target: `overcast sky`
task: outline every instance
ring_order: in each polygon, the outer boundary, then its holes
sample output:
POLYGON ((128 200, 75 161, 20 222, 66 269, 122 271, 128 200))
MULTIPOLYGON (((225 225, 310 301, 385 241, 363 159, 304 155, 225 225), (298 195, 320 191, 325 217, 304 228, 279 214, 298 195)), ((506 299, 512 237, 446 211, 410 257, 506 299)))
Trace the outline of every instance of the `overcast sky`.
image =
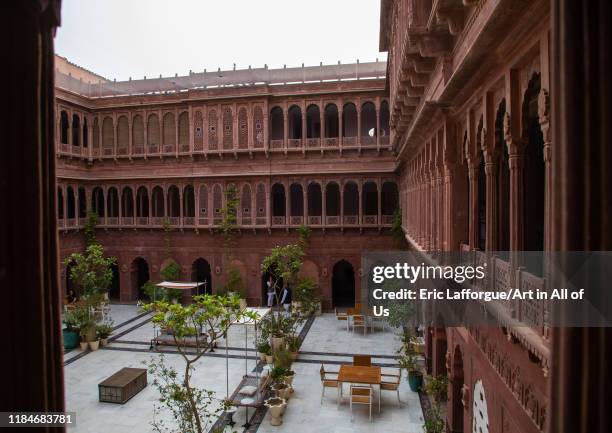
POLYGON ((354 62, 357 58, 363 61, 386 60, 386 53, 378 53, 380 0, 158 0, 62 0, 62 24, 55 39, 56 53, 77 64, 111 79, 124 80, 130 77, 135 78, 189 74, 189 70, 197 71, 223 69, 231 69, 236 62, 236 68, 259 67, 267 63, 270 68, 288 66, 310 65, 354 62))

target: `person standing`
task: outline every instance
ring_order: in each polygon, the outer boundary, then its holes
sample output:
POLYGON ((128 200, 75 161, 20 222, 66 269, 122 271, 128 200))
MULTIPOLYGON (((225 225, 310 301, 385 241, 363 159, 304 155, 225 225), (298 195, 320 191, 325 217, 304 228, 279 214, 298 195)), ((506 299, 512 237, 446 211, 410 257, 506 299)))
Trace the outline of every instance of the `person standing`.
POLYGON ((272 275, 270 275, 266 284, 267 284, 267 305, 269 308, 273 307, 274 303, 275 294, 275 289, 272 275))
POLYGON ((289 316, 290 309, 292 301, 292 292, 289 286, 285 284, 281 297, 281 302, 280 302, 283 306, 285 310, 285 317, 289 316))

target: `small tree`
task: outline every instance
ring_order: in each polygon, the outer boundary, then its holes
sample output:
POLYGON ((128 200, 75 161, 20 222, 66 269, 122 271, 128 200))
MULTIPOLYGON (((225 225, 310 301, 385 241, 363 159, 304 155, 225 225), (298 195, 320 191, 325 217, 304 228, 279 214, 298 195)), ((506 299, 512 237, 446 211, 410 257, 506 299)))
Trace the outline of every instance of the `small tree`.
MULTIPOLYGON (((160 420, 153 421, 152 425, 156 431, 194 432, 203 433, 208 430, 208 425, 215 415, 219 414, 220 408, 215 409, 211 407, 214 401, 214 392, 196 387, 190 382, 195 369, 195 365, 209 348, 214 347, 218 338, 226 334, 233 321, 245 318, 257 320, 257 313, 240 311, 238 298, 212 295, 198 295, 193 297, 193 302, 186 306, 160 301, 144 305, 144 310, 152 312, 152 322, 164 329, 171 331, 176 347, 184 362, 184 370, 182 376, 173 368, 166 365, 163 356, 149 362, 149 370, 154 377, 154 384, 160 393, 162 406, 171 412, 176 422, 176 429, 170 429, 160 420), (186 343, 187 338, 191 339, 188 351, 186 343)), ((156 414, 162 407, 156 406, 156 414)))
POLYGON ((221 293, 235 292, 244 297, 244 285, 240 271, 237 267, 232 264, 234 257, 234 251, 236 243, 236 236, 238 233, 238 221, 237 216, 240 203, 235 185, 230 183, 224 192, 225 198, 225 206, 220 211, 222 216, 221 222, 218 226, 224 238, 223 249, 223 256, 225 280, 225 287, 220 290, 221 293))
POLYGON ((84 230, 86 241, 86 245, 89 245, 97 243, 95 232, 96 227, 98 222, 98 214, 94 211, 90 211, 87 215, 87 222, 85 223, 84 230))
POLYGON ((113 279, 113 273, 111 268, 116 262, 115 257, 105 257, 103 247, 95 242, 88 245, 84 253, 72 253, 64 262, 66 265, 71 264, 69 275, 70 280, 79 288, 80 288, 85 296, 89 296, 106 292, 113 279))

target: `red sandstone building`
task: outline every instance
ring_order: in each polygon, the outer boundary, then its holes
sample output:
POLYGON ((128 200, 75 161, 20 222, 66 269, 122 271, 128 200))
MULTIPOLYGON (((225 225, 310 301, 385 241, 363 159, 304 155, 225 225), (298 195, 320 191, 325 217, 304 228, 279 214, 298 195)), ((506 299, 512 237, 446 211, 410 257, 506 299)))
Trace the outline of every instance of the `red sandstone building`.
MULTIPOLYGON (((182 266, 185 276, 205 277, 214 288, 223 274, 222 239, 213 230, 227 184, 235 184, 240 194, 238 265, 247 283, 249 302, 261 302, 259 262, 269 247, 296 238, 291 229, 305 224, 314 230, 306 270, 317 279, 327 307, 351 302, 359 292, 359 256, 363 249, 388 249, 393 245, 386 232, 399 199, 407 239, 412 250, 478 250, 497 272, 488 284, 503 289, 520 283, 540 287, 546 280, 486 251, 610 248, 610 236, 604 225, 608 202, 597 201, 598 191, 606 191, 608 175, 589 170, 576 174, 582 162, 595 166, 597 155, 606 158, 601 139, 583 141, 591 156, 575 153, 566 141, 584 139, 593 126, 587 119, 580 126, 562 110, 555 115, 576 129, 551 123, 549 93, 564 107, 587 87, 582 79, 569 86, 558 79, 571 80, 577 72, 550 49, 555 35, 559 52, 585 52, 579 63, 598 57, 580 44, 585 40, 608 42, 602 29, 585 30, 575 25, 584 16, 564 2, 552 16, 547 1, 382 0, 380 49, 389 53, 388 64, 381 63, 273 70, 261 69, 192 74, 186 77, 112 82, 61 60, 56 60, 56 115, 57 217, 62 258, 83 247, 83 229, 89 208, 100 214, 98 238, 119 263, 112 295, 122 301, 134 301, 142 281, 159 278, 159 270, 167 256, 162 221, 171 222, 170 256, 182 266), (592 211, 571 224, 563 217, 583 207, 592 211), (557 131, 558 149, 553 145, 552 130, 557 131), (554 181, 564 175, 565 184, 554 181), (594 39, 577 37, 589 33, 594 39)), ((604 352, 593 353, 593 342, 609 343, 609 331, 548 330, 543 316, 537 329, 509 328, 492 329, 434 328, 427 332, 427 368, 432 374, 449 374, 448 432, 605 432, 609 414, 599 406, 606 394, 591 374, 605 387, 609 381, 604 352), (592 347, 578 360, 571 351, 592 347), (559 384, 549 385, 549 369, 559 384)), ((61 386, 48 386, 44 379, 50 370, 60 384, 61 371, 48 353, 31 377, 27 400, 39 384, 41 407, 61 409, 61 386)), ((25 291, 15 308, 53 304, 25 291)), ((46 9, 43 24, 35 24, 44 42, 57 22, 46 9)), ((36 254, 27 255, 36 266, 54 244, 43 236, 36 254)), ((32 110, 32 96, 9 91, 10 100, 32 110)), ((54 286, 54 270, 30 287, 54 286)), ((584 113, 599 102, 592 95, 575 110, 584 113)), ((44 329, 45 313, 33 320, 33 329, 44 329)), ((30 166, 45 167, 45 157, 33 156, 30 166)), ((41 347, 53 348, 53 328, 41 347)), ((22 270, 16 266, 14 274, 27 279, 25 258, 22 270)), ((31 66, 41 61, 28 58, 14 67, 31 66)), ((25 227, 40 227, 26 213, 25 227)), ((33 246, 36 233, 19 241, 33 246)), ((592 85, 603 83, 593 72, 592 85)), ((37 46, 28 39, 22 45, 27 48, 37 46)), ((52 48, 36 48, 46 55, 52 48)), ((66 285, 65 267, 60 280, 66 285)), ((22 141, 36 143, 29 135, 22 141)))

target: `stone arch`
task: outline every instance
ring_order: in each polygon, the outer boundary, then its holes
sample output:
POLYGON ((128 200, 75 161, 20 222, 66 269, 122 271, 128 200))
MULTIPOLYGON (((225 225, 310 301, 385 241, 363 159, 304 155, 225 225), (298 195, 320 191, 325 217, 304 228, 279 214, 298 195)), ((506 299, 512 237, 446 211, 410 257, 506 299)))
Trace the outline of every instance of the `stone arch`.
POLYGON ((122 191, 122 217, 132 218, 134 215, 134 209, 133 192, 131 187, 125 186, 122 191))
POLYGON ((387 137, 390 135, 390 119, 389 106, 388 102, 385 100, 381 102, 379 118, 380 116, 380 136, 387 137))
POLYGON ((464 406, 463 402, 464 384, 464 365, 462 352, 460 346, 456 345, 454 350, 452 360, 452 365, 450 382, 451 388, 450 405, 451 403, 450 420, 451 429, 453 432, 462 433, 464 430, 464 406))
POLYGON ((195 198, 194 189, 192 185, 186 185, 183 191, 183 216, 186 217, 191 218, 195 217, 195 198))
POLYGON ((132 152, 135 154, 140 154, 144 153, 144 144, 145 146, 144 137, 144 124, 143 119, 141 115, 134 115, 132 122, 132 152))
MULTIPOLYGON (((543 135, 540 127, 538 113, 538 97, 541 86, 539 73, 533 73, 524 94, 522 108, 522 134, 525 145, 525 152, 523 174, 523 250, 528 251, 543 251, 544 247, 545 220, 544 216, 545 192, 545 178, 544 145, 543 135)), ((530 266, 532 271, 541 274, 541 267, 530 266)))
POLYGON ((108 189, 107 194, 107 216, 110 218, 117 218, 119 215, 119 201, 118 192, 116 187, 113 186, 108 189))
POLYGON ((208 225, 209 214, 208 193, 208 189, 206 184, 201 184, 199 188, 199 211, 198 209, 199 214, 200 224, 208 225))
POLYGON ((342 116, 343 117, 342 126, 343 131, 342 132, 342 137, 356 137, 358 134, 358 118, 357 109, 354 103, 348 102, 344 104, 342 116))
POLYGON ((502 98, 497 110, 495 121, 495 146, 499 154, 498 166, 497 187, 497 229, 498 233, 497 240, 497 251, 510 251, 510 173, 508 148, 505 142, 504 131, 504 117, 506 113, 506 103, 505 98, 502 98))
POLYGON ((103 218, 105 215, 105 204, 104 193, 101 187, 97 186, 92 191, 92 205, 91 207, 93 212, 95 212, 98 216, 103 218))
POLYGON ((118 118, 117 123, 117 150, 118 154, 127 154, 129 143, 129 125, 127 116, 123 115, 118 118))
POLYGON ((81 145, 80 138, 81 131, 80 124, 80 119, 78 115, 77 114, 73 114, 72 119, 72 126, 71 130, 72 134, 72 145, 75 146, 79 146, 81 145))
POLYGON ((385 181, 382 185, 381 192, 381 214, 387 216, 394 215, 399 208, 399 196, 398 187, 396 182, 389 181, 385 181))
POLYGON ((223 109, 222 117, 223 129, 223 149, 229 150, 233 148, 233 117, 232 108, 226 105, 223 109))
POLYGON ((104 154, 112 154, 112 150, 114 146, 114 133, 113 120, 111 116, 107 116, 103 118, 102 129, 102 146, 104 150, 104 154))
POLYGON ((283 184, 279 183, 275 183, 272 187, 271 193, 272 207, 272 217, 286 217, 286 207, 285 188, 283 184))
POLYGON ((297 105, 293 105, 289 108, 288 115, 288 139, 302 139, 302 113, 301 108, 297 105))
POLYGON ((217 111, 214 109, 210 109, 208 112, 208 150, 216 150, 218 146, 218 142, 217 119, 217 111))
POLYGON ((185 111, 180 113, 178 120, 178 140, 179 150, 182 152, 189 152, 189 113, 185 111))
POLYGON ((266 224, 267 214, 266 195, 266 191, 265 186, 262 182, 257 185, 256 196, 256 205, 257 219, 256 224, 260 225, 266 224))
POLYGON ((363 184, 362 197, 362 209, 363 215, 378 215, 378 187, 376 183, 372 181, 367 181, 363 184))
POLYGON ((314 104, 310 104, 307 108, 306 113, 306 138, 321 138, 321 125, 320 110, 318 105, 314 104))
MULTIPOLYGON (((204 286, 200 286, 199 291, 199 294, 212 294, 212 276, 211 267, 208 261, 202 257, 198 257, 192 264, 191 269, 191 278, 192 282, 205 282, 204 286)), ((194 294, 192 290, 192 295, 198 294, 198 290, 195 290, 194 294)))
POLYGON ((167 197, 167 216, 171 218, 180 218, 180 193, 178 188, 176 185, 172 185, 168 188, 167 197))
POLYGON ((150 271, 148 262, 142 257, 136 257, 132 262, 130 268, 131 297, 133 299, 148 299, 143 290, 143 285, 150 280, 150 271))
POLYGON ((148 153, 157 153, 158 147, 161 143, 160 136, 160 127, 158 115, 155 112, 149 115, 147 122, 147 145, 149 146, 148 153))
POLYGON ((66 213, 67 219, 74 219, 76 216, 76 202, 74 190, 72 186, 68 186, 66 190, 66 213))
POLYGON ((262 148, 264 145, 264 120, 263 111, 260 106, 255 106, 253 113, 253 139, 254 147, 258 148, 262 148))
POLYGON ((343 213, 345 217, 349 216, 353 217, 359 215, 359 193, 357 184, 353 181, 347 181, 344 186, 344 206, 343 213))
POLYGON ((340 216, 340 207, 341 201, 339 184, 335 181, 327 182, 326 189, 326 198, 325 196, 326 204, 326 216, 340 216))
POLYGON ((478 249, 482 251, 486 251, 486 211, 487 207, 486 192, 486 184, 485 161, 482 139, 483 123, 483 118, 481 115, 476 132, 476 150, 478 155, 477 159, 478 163, 477 180, 477 220, 478 218, 477 231, 478 249))
POLYGON ((60 142, 63 144, 68 144, 68 138, 69 124, 68 113, 64 110, 63 109, 60 113, 60 142))
POLYGON ((163 218, 165 214, 164 193, 162 187, 158 185, 153 188, 152 195, 152 217, 163 218))
POLYGON ((308 217, 318 217, 322 216, 322 194, 321 185, 317 182, 310 182, 307 189, 308 211, 308 217))
POLYGON ((146 187, 140 186, 137 191, 136 202, 136 216, 145 218, 149 217, 149 202, 148 191, 146 187))
POLYGON ((87 148, 89 143, 89 139, 88 124, 87 117, 84 117, 83 120, 82 132, 83 140, 83 148, 87 148))
POLYGON ((282 108, 278 106, 276 106, 271 109, 270 114, 270 140, 284 140, 284 114, 282 108))
POLYGON ((176 129, 175 118, 174 113, 168 112, 163 115, 162 127, 163 125, 163 138, 164 152, 170 152, 175 150, 176 142, 176 129))
POLYGON ((87 216, 87 201, 85 188, 83 186, 79 186, 77 191, 78 197, 78 218, 86 218, 87 216))
POLYGON ((241 198, 240 197, 241 225, 249 225, 252 223, 251 216, 252 218, 251 199, 251 188, 250 184, 246 183, 242 185, 241 198))
POLYGON ((213 187, 213 215, 214 221, 213 219, 214 224, 220 224, 222 221, 222 211, 223 203, 222 188, 220 184, 215 184, 213 187))
POLYGON ((290 208, 290 216, 304 216, 304 194, 302 185, 299 183, 292 183, 289 188, 290 208))
POLYGON ((325 138, 338 138, 339 118, 338 109, 335 103, 330 103, 326 105, 324 113, 324 118, 325 138))
POLYGON ((355 305, 355 273, 353 265, 346 260, 342 259, 334 264, 332 274, 332 307, 350 307, 355 305))
POLYGON ((61 186, 57 186, 57 213, 58 219, 64 219, 64 194, 63 190, 61 186))
MULTIPOLYGON (((362 140, 370 138, 374 139, 377 135, 377 129, 376 109, 374 103, 367 101, 362 104, 361 109, 361 129, 360 133, 362 140)), ((373 139, 370 144, 374 143, 373 139)))

